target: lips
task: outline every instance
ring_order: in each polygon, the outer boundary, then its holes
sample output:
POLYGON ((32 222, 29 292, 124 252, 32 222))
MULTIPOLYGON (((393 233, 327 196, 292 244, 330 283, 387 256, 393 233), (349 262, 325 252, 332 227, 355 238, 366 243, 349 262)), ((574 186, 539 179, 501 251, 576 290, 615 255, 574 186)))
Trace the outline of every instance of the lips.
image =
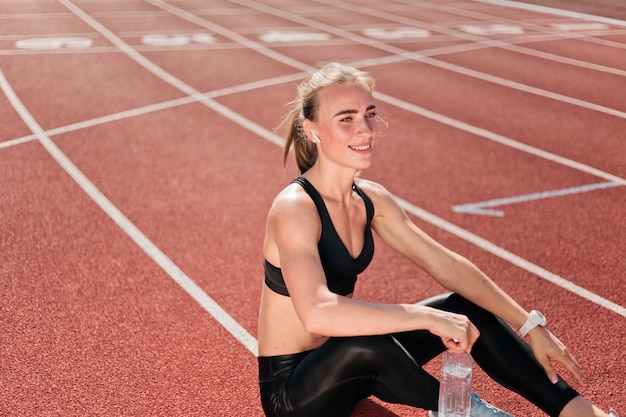
POLYGON ((352 150, 359 151, 367 151, 371 149, 371 144, 366 144, 368 145, 361 145, 349 146, 352 150))

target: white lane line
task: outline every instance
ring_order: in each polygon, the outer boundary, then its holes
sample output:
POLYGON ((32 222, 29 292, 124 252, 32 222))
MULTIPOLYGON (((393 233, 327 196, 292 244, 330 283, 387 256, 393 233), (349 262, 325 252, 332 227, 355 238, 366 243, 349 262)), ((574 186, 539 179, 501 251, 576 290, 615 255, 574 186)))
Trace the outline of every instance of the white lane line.
MULTIPOLYGON (((571 32, 559 32, 548 29, 539 23, 536 24, 529 21, 520 21, 491 14, 478 11, 476 12, 452 6, 444 6, 441 4, 432 4, 419 1, 414 4, 423 7, 427 7, 433 10, 449 12, 458 15, 480 20, 491 21, 495 19, 499 22, 508 22, 512 24, 518 24, 532 31, 536 31, 556 35, 561 39, 565 40, 569 39, 621 49, 626 49, 626 44, 601 38, 600 37, 609 35, 609 31, 594 31, 581 33, 571 32)), ((623 30, 611 28, 610 33, 617 35, 622 34, 623 30)), ((508 5, 503 3, 498 3, 498 5, 506 7, 508 5)), ((405 2, 408 0, 401 0, 405 2)))
MULTIPOLYGON (((626 186, 626 180, 595 168, 531 146, 507 137, 457 120, 376 91, 376 99, 407 111, 469 133, 536 156, 546 160, 614 182, 626 186)), ((196 97, 185 97, 117 113, 45 131, 47 135, 52 136, 126 118, 187 104, 198 101, 196 97)), ((249 91, 256 88, 261 88, 286 82, 299 80, 307 74, 303 72, 249 83, 213 91, 205 94, 206 98, 216 98, 221 96, 238 92, 249 91)), ((283 140, 268 130, 250 122, 246 125, 250 130, 258 134, 267 140, 279 146, 283 146, 283 140)), ((36 139, 35 134, 0 143, 0 149, 36 139)))
MULTIPOLYGON (((489 82, 494 84, 557 101, 626 119, 626 113, 618 110, 561 94, 556 93, 510 80, 429 57, 423 54, 402 49, 371 38, 363 36, 298 15, 269 6, 263 5, 251 0, 229 0, 232 2, 247 7, 281 18, 305 25, 319 30, 323 30, 343 38, 348 39, 360 44, 401 56, 413 61, 420 62, 452 72, 489 82)), ((152 3, 156 5, 156 0, 146 0, 152 3)), ((317 0, 322 3, 328 3, 328 1, 317 0)), ((248 43, 252 41, 245 39, 248 43)))
POLYGON ((501 0, 473 0, 478 2, 490 4, 502 7, 516 8, 531 11, 556 15, 569 18, 589 20, 618 26, 626 27, 626 21, 617 19, 577 12, 537 5, 510 0, 504 2, 501 0))
MULTIPOLYGON (((95 21, 67 0, 59 0, 85 22, 93 27, 119 47, 123 52, 159 77, 177 88, 184 87, 185 92, 189 91, 189 95, 243 127, 253 131, 263 138, 282 147, 282 140, 272 133, 227 108, 204 97, 198 92, 155 65, 135 51, 102 25, 95 21)), ((163 259, 169 260, 153 243, 146 238, 147 242, 140 240, 142 249, 146 245, 146 249, 150 250, 149 256, 152 252, 163 255, 154 257, 165 264, 161 266, 172 270, 168 274, 177 282, 184 285, 185 290, 208 312, 220 322, 225 328, 256 356, 258 348, 256 340, 205 293, 171 261, 167 262, 163 259), (196 290, 201 292, 196 296, 196 290)), ((86 184, 91 184, 96 192, 95 197, 99 192, 104 201, 108 201, 56 146, 37 124, 38 139, 45 138, 42 142, 51 144, 51 150, 57 149, 57 154, 61 160, 66 159, 69 167, 74 167, 76 171, 70 170, 74 173, 78 172, 84 179, 86 184)), ((599 300, 607 301, 598 303, 614 311, 609 301, 597 296, 599 300)), ((126 218, 115 206, 111 204, 113 212, 117 212, 121 215, 120 219, 126 218)), ((569 284, 575 285, 566 280, 562 279, 565 285, 569 284)), ((131 230, 136 227, 129 222, 131 230)), ((303 66, 304 70, 308 70, 308 66, 303 66)), ((529 262, 525 261, 528 265, 534 265, 529 262)))
MULTIPOLYGON (((626 183, 624 179, 583 164, 522 143, 501 135, 468 124, 420 107, 377 91, 376 98, 398 107, 473 134, 534 155, 599 177, 613 182, 626 183)), ((163 8, 176 15, 200 26, 217 32, 236 42, 243 42, 242 45, 253 48, 257 52, 290 66, 293 60, 287 57, 282 60, 282 54, 276 53, 256 42, 247 39, 215 24, 176 7, 159 0, 144 0, 158 7, 163 8)), ((230 0, 233 2, 244 6, 303 24, 313 28, 328 30, 340 36, 360 42, 365 38, 314 21, 309 19, 246 0, 230 0)), ((303 64, 295 67, 307 71, 316 70, 307 65, 303 64)), ((375 45, 381 42, 369 39, 370 43, 375 45)), ((626 119, 626 113, 618 112, 618 115, 623 115, 626 119)), ((413 55, 409 54, 408 58, 414 59, 413 55)), ((608 109, 609 112, 617 112, 612 109, 608 109)), ((407 54, 400 54, 406 58, 407 54)), ((271 141, 276 143, 276 139, 271 141)))
POLYGON ((551 198, 582 193, 602 189, 625 185, 614 182, 599 183, 556 190, 540 192, 536 193, 485 201, 453 206, 453 211, 460 213, 495 216, 500 217, 504 217, 504 211, 491 209, 493 207, 497 207, 507 205, 527 202, 535 200, 551 198))
POLYGON ((504 145, 541 158, 602 178, 608 181, 626 185, 626 179, 614 175, 558 155, 543 150, 517 141, 507 137, 466 123, 432 111, 428 110, 416 105, 376 91, 375 95, 376 99, 390 104, 400 108, 452 127, 469 133, 504 145))
MULTIPOLYGON (((197 102, 195 97, 186 96, 184 97, 170 100, 123 111, 51 129, 45 131, 46 135, 53 136, 83 129, 141 115, 152 113, 163 110, 197 102)), ((211 91, 204 94, 207 98, 216 98, 227 95, 239 93, 286 83, 294 81, 301 81, 308 73, 301 72, 288 75, 275 77, 211 91)), ((6 148, 28 142, 37 139, 36 135, 32 134, 3 142, 0 142, 0 149, 6 148)), ((282 147, 282 140, 275 136, 270 142, 277 141, 282 147)))
POLYGON ((18 138, 17 138, 3 142, 0 142, 0 149, 6 148, 24 143, 29 142, 36 139, 37 138, 33 135, 30 135, 18 138))
MULTIPOLYGON (((126 233, 177 283, 211 315, 252 353, 256 356, 258 351, 257 340, 251 335, 196 284, 135 226, 90 182, 56 146, 52 140, 44 134, 43 130, 37 125, 37 131, 33 131, 50 152, 58 156, 58 160, 63 162, 64 169, 71 169, 72 176, 79 184, 126 233)), ((156 65, 135 50, 101 24, 93 19, 69 0, 58 0, 62 4, 78 17, 118 47, 128 56, 157 77, 213 110, 246 128, 255 131, 264 129, 260 126, 245 118, 239 114, 209 98, 156 65)), ((264 136, 263 132, 259 132, 260 136, 264 136)))
POLYGON ((83 190, 141 249, 213 317, 250 351, 256 356, 258 351, 256 339, 252 336, 173 262, 148 238, 87 178, 46 134, 15 93, 0 70, 0 86, 10 102, 22 119, 35 135, 44 148, 83 190))
POLYGON ((84 22, 93 28, 112 43, 120 49, 123 53, 160 79, 175 88, 202 104, 247 129, 257 133, 272 143, 277 140, 274 134, 267 135, 267 131, 261 126, 246 118, 227 107, 210 98, 158 66, 138 52, 103 25, 92 18, 81 9, 76 6, 69 0, 57 0, 84 22))
MULTIPOLYGON (((419 107, 387 95, 377 92, 377 98, 399 107, 468 132, 552 161, 614 182, 622 183, 626 180, 588 166, 519 142, 514 140, 419 107)), ((147 1, 158 7, 164 8, 169 12, 203 27, 210 29, 230 38, 267 56, 289 65, 293 63, 292 59, 286 60, 281 59, 282 55, 273 52, 269 53, 266 48, 261 45, 233 33, 185 11, 158 0, 147 1)), ((200 93, 164 71, 138 53, 120 39, 97 22, 92 22, 98 26, 91 25, 98 31, 103 30, 105 36, 131 57, 157 76, 161 73, 167 74, 168 78, 160 78, 169 83, 168 79, 175 79, 176 83, 172 85, 197 99, 200 93)), ((265 129, 242 117, 224 106, 210 100, 205 104, 236 122, 243 122, 242 126, 246 127, 273 143, 282 146, 282 140, 265 129)), ((310 71, 314 69, 306 65, 299 63, 298 68, 310 71)), ((88 20, 93 21, 89 16, 85 15, 88 20)), ((200 97, 199 101, 203 101, 200 97)))
MULTIPOLYGON (((519 266, 546 279, 551 282, 620 314, 626 317, 626 309, 566 280, 495 245, 414 206, 408 205, 410 213, 420 213, 431 217, 435 224, 450 232, 479 246, 493 253, 505 255, 502 258, 519 266), (486 247, 479 243, 485 242, 486 247)), ((493 140, 509 144, 518 149, 529 150, 534 154, 551 157, 556 161, 613 181, 626 183, 626 180, 576 162, 539 150, 492 133, 437 114, 433 112, 425 111, 432 117, 443 118, 448 122, 452 121, 457 126, 493 140)), ((200 25, 214 30, 220 28, 220 33, 237 41, 242 37, 222 28, 163 2, 159 0, 145 0, 153 5, 175 11, 177 15, 200 25)), ((290 58, 285 60, 279 59, 282 55, 274 52, 253 41, 243 38, 244 44, 265 55, 288 65, 294 61, 290 58)), ((272 133, 260 127, 260 131, 252 130, 263 138, 273 137, 272 143, 282 146, 282 140, 272 133)), ((386 95, 378 94, 377 97, 381 97, 401 105, 409 104, 386 95)), ((296 67, 308 71, 312 70, 307 64, 301 64, 296 67)), ((417 106, 409 105, 414 111, 417 106)))
MULTIPOLYGON (((626 76, 626 71, 561 56, 517 45, 532 42, 564 38, 563 33, 555 33, 526 36, 522 37, 518 36, 506 39, 496 40, 461 32, 455 29, 451 29, 445 26, 430 23, 392 14, 361 6, 347 5, 342 2, 334 1, 332 5, 346 10, 355 11, 365 15, 387 20, 409 26, 423 28, 459 39, 471 41, 471 44, 457 45, 458 51, 452 50, 448 53, 463 52, 462 46, 469 49, 499 48, 523 54, 566 64, 619 75, 626 76)), ((442 10, 451 13, 474 16, 478 15, 477 18, 484 19, 489 17, 481 14, 469 12, 465 9, 460 11, 454 7, 438 5, 430 8, 434 10, 442 10)), ((419 51, 426 56, 434 56, 435 54, 419 51)), ((425 6, 421 2, 419 6, 425 6)), ((609 32, 601 32, 606 35, 609 32)), ((571 38, 568 33, 567 38, 571 38)), ((327 3, 322 1, 323 5, 327 3)))
POLYGON ((569 281, 498 246, 485 239, 478 236, 420 208, 415 206, 404 200, 396 197, 404 209, 408 212, 424 220, 489 252, 506 261, 538 276, 553 284, 569 291, 581 297, 601 306, 626 318, 626 307, 621 306, 569 281))

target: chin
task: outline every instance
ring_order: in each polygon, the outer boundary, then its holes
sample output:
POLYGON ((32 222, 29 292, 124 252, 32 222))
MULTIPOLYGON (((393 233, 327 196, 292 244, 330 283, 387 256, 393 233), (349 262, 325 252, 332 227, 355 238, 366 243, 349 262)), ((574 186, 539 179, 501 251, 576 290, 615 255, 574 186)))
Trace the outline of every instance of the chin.
POLYGON ((355 165, 354 168, 358 171, 363 171, 371 167, 371 161, 366 161, 368 162, 363 162, 355 165))

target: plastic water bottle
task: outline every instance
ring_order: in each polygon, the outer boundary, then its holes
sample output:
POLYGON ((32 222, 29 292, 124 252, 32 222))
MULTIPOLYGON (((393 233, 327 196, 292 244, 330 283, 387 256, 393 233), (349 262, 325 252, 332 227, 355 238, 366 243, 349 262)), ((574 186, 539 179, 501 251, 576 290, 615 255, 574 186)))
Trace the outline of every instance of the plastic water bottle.
POLYGON ((468 352, 459 353, 455 353, 448 351, 443 354, 441 371, 442 377, 440 388, 438 417, 470 417, 471 399, 471 385, 473 361, 471 356, 468 352))

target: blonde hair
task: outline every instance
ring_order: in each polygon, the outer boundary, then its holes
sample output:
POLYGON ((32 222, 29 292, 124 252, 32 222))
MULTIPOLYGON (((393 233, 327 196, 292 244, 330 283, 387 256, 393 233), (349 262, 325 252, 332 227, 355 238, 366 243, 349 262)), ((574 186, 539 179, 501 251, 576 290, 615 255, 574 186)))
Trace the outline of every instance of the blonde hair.
POLYGON ((373 77, 368 73, 359 70, 349 65, 337 63, 328 63, 310 77, 303 81, 298 87, 296 100, 290 103, 293 107, 276 129, 286 140, 283 155, 283 164, 286 165, 289 154, 293 146, 296 161, 300 174, 305 172, 317 161, 317 147, 307 138, 303 128, 303 120, 308 119, 315 122, 319 104, 318 93, 321 89, 332 86, 350 83, 359 83, 368 88, 371 93, 375 83, 373 77))

